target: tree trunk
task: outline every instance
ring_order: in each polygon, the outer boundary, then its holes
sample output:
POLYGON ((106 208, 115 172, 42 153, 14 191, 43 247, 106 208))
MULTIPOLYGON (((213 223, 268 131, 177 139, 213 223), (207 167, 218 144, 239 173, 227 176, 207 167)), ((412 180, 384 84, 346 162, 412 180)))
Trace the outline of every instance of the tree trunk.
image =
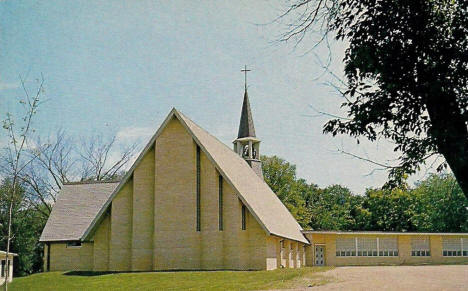
POLYGON ((468 136, 467 121, 464 119, 455 96, 441 95, 431 94, 427 101, 427 107, 431 123, 431 127, 428 133, 434 140, 439 152, 444 156, 465 196, 468 200, 468 136))
POLYGON ((13 204, 13 200, 15 196, 16 188, 16 174, 13 179, 12 191, 10 196, 9 207, 9 211, 8 228, 7 241, 7 245, 5 257, 6 272, 5 276, 4 291, 8 291, 8 282, 10 270, 10 265, 12 265, 12 263, 9 264, 9 256, 10 250, 11 234, 12 220, 13 204))

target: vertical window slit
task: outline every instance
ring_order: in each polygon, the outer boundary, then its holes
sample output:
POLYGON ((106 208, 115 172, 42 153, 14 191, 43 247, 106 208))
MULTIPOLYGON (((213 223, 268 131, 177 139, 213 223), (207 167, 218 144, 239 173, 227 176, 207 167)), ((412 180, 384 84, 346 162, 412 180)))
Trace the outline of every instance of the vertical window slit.
POLYGON ((222 231, 223 231, 223 179, 221 175, 219 175, 218 183, 219 185, 219 206, 218 204, 219 212, 219 230, 222 231))
POLYGON ((246 209, 245 205, 242 205, 242 230, 246 230, 246 209))
POLYGON ((200 172, 201 172, 200 161, 200 148, 197 144, 196 153, 196 184, 197 182, 196 189, 196 229, 197 231, 201 231, 200 210, 200 196, 201 188, 200 181, 201 177, 200 172))

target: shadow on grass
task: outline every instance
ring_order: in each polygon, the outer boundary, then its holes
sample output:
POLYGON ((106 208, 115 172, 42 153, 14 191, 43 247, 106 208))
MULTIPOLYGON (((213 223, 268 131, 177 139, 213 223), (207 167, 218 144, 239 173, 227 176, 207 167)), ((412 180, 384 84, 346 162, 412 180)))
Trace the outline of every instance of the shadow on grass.
POLYGON ((161 273, 184 272, 203 272, 207 273, 212 272, 226 272, 224 271, 232 272, 258 272, 258 270, 232 270, 228 269, 224 270, 200 270, 180 269, 173 270, 162 270, 140 271, 70 271, 63 273, 63 275, 70 276, 86 276, 88 277, 105 275, 114 274, 123 274, 128 273, 126 274, 145 273, 161 273))
POLYGON ((71 276, 89 276, 87 277, 94 276, 98 276, 111 274, 120 273, 118 272, 108 272, 86 271, 70 271, 65 273, 62 275, 71 276))

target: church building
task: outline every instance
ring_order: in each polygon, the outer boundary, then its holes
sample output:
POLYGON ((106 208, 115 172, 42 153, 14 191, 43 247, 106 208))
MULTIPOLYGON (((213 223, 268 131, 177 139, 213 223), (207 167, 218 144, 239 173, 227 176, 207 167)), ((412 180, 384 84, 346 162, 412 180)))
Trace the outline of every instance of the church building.
POLYGON ((87 271, 214 270, 270 270, 280 268, 296 268, 304 266, 343 265, 379 265, 468 263, 468 233, 347 232, 303 230, 288 210, 264 181, 260 158, 260 141, 256 136, 246 86, 244 96, 238 134, 231 149, 176 109, 172 110, 124 177, 120 182, 76 182, 63 185, 40 239, 44 244, 44 270, 49 271, 82 270, 87 271))
POLYGON ((309 244, 296 220, 264 181, 260 158, 260 141, 256 136, 246 87, 244 95, 238 136, 233 143, 232 150, 176 109, 172 110, 124 177, 120 182, 81 182, 64 184, 40 239, 45 244, 44 259, 45 270, 141 271, 162 270, 268 270, 284 267, 302 267, 305 263, 305 246, 309 244))

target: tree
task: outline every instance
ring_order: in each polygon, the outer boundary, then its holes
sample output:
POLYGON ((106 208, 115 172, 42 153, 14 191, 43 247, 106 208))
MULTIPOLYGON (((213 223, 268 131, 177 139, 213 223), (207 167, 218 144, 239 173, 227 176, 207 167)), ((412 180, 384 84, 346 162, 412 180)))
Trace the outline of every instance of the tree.
POLYGON ((416 231, 418 230, 412 222, 412 218, 415 213, 415 211, 412 206, 414 203, 414 198, 407 189, 398 187, 391 189, 368 189, 366 192, 366 196, 363 202, 363 208, 366 209, 369 214, 367 217, 367 226, 364 230, 395 231, 403 232, 410 231, 416 231))
POLYGON ((315 188, 308 193, 312 196, 308 200, 307 206, 311 213, 311 218, 308 224, 309 227, 316 230, 354 230, 356 223, 353 210, 359 205, 359 200, 358 196, 354 196, 348 188, 338 185, 333 185, 322 189, 315 188))
POLYGON ((452 174, 433 174, 426 179, 417 183, 414 187, 410 187, 405 181, 397 187, 391 188, 386 187, 371 189, 367 189, 364 195, 355 195, 346 187, 339 185, 333 185, 321 188, 314 184, 309 184, 306 180, 296 177, 296 169, 294 165, 276 156, 269 157, 262 156, 264 176, 266 182, 286 206, 302 227, 317 230, 337 230, 348 231, 357 230, 390 231, 449 232, 468 232, 468 202, 452 174))
POLYGON ((310 220, 310 211, 306 208, 306 204, 304 198, 309 189, 308 190, 309 185, 302 179, 296 180, 296 167, 283 159, 276 156, 269 157, 267 156, 261 156, 263 173, 265 181, 294 216, 301 226, 306 226, 310 220))
POLYGON ((19 177, 25 188, 26 194, 24 198, 32 207, 46 218, 49 216, 56 198, 64 183, 77 180, 86 181, 102 181, 117 180, 125 174, 125 169, 137 149, 136 143, 128 145, 121 145, 120 152, 117 148, 115 134, 106 140, 102 135, 95 135, 88 138, 81 138, 81 143, 77 143, 74 138, 69 136, 62 130, 58 130, 55 135, 47 137, 44 141, 40 136, 35 138, 33 147, 27 150, 27 154, 32 160, 24 170, 19 177))
POLYGON ((78 149, 81 159, 82 169, 81 180, 102 181, 120 179, 125 173, 125 167, 131 159, 136 150, 137 146, 136 143, 122 147, 120 153, 117 158, 113 161, 110 160, 110 155, 115 148, 116 136, 114 135, 107 140, 101 135, 96 135, 87 140, 82 138, 82 146, 78 149))
POLYGON ((417 227, 418 231, 449 232, 468 232, 468 200, 465 198, 461 189, 457 183, 453 175, 445 174, 437 175, 433 174, 423 181, 418 183, 412 192, 415 202, 412 206, 415 210, 415 212, 411 219, 413 224, 417 227))
MULTIPOLYGON (((14 235, 11 241, 10 250, 18 254, 18 257, 15 257, 14 272, 15 276, 22 276, 41 271, 42 269, 42 259, 43 245, 38 240, 47 219, 40 214, 36 209, 29 207, 24 198, 26 191, 22 184, 18 184, 13 206, 14 219, 12 220, 11 231, 14 235)), ((8 222, 9 198, 12 188, 11 180, 5 179, 0 182, 0 249, 5 249, 7 244, 6 240, 8 231, 8 222)))
MULTIPOLYGON (((5 173, 11 180, 11 187, 9 193, 6 198, 8 202, 8 224, 6 250, 5 257, 5 261, 8 261, 12 236, 12 223, 13 225, 15 198, 20 197, 18 194, 18 186, 20 182, 20 176, 25 168, 30 164, 33 159, 27 158, 25 155, 26 148, 31 134, 33 130, 32 125, 33 118, 36 113, 40 103, 40 97, 44 90, 44 78, 36 81, 39 83, 37 90, 32 94, 29 92, 24 79, 20 79, 25 98, 18 101, 23 105, 24 112, 18 127, 15 119, 11 113, 7 113, 6 117, 3 121, 3 127, 7 132, 10 144, 6 149, 5 167, 3 169, 5 173)), ((8 282, 9 272, 6 272, 4 287, 5 291, 8 289, 8 282)))
POLYGON ((348 45, 344 56, 345 76, 343 95, 345 99, 342 106, 347 109, 347 118, 334 118, 325 124, 324 132, 334 134, 347 134, 357 138, 363 137, 373 141, 383 137, 395 143, 394 151, 399 153, 399 164, 388 167, 390 180, 388 185, 393 187, 402 181, 405 175, 415 173, 430 156, 442 155, 446 161, 437 168, 441 171, 448 163, 465 195, 468 199, 468 37, 468 2, 464 0, 385 0, 377 1, 355 0, 296 0, 282 16, 293 16, 295 20, 284 35, 283 40, 295 39, 299 41, 310 32, 319 31, 325 36, 331 33, 339 40, 345 41, 348 45))

